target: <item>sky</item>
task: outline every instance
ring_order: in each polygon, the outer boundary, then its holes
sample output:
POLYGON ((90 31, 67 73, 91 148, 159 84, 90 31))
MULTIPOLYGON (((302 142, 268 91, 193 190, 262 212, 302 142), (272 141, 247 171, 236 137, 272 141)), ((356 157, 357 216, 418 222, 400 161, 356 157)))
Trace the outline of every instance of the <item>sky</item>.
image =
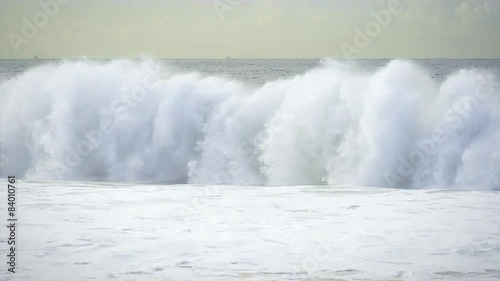
POLYGON ((79 57, 102 58, 137 57, 148 56, 162 58, 224 58, 228 56, 235 58, 335 58, 342 57, 365 58, 500 58, 500 0, 494 0, 0 0, 0 59, 31 58, 35 55, 44 58, 75 58, 79 57))

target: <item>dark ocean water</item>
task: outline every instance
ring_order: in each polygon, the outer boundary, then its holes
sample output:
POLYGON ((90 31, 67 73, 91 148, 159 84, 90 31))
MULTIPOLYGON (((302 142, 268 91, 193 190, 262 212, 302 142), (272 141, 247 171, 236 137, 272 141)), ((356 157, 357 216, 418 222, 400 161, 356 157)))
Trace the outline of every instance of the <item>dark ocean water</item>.
MULTIPOLYGON (((326 60, 314 59, 294 59, 290 60, 256 59, 247 59, 243 60, 235 59, 222 59, 218 60, 198 59, 180 60, 158 60, 163 64, 169 67, 171 70, 179 72, 199 72, 207 75, 216 76, 221 76, 256 85, 261 85, 267 82, 276 80, 289 78, 306 72, 322 64, 326 60)), ((500 74, 500 59, 418 59, 412 61, 425 68, 432 77, 441 81, 447 76, 460 69, 472 69, 476 68, 492 70, 500 74)), ((21 74, 31 68, 47 64, 57 64, 62 62, 62 60, 0 60, 0 81, 11 78, 21 74)), ((351 64, 367 71, 371 71, 384 66, 392 60, 388 59, 375 59, 373 60, 338 60, 346 63, 351 64)))

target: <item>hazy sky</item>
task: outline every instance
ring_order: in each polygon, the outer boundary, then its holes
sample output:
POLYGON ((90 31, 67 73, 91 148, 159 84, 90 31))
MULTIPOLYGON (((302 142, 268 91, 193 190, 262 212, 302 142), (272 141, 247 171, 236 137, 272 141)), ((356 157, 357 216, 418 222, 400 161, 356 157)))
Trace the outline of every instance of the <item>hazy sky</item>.
POLYGON ((135 57, 143 55, 166 58, 223 58, 227 56, 242 58, 303 58, 342 57, 346 54, 357 57, 500 57, 500 0, 399 0, 404 3, 396 13, 389 8, 391 0, 0 0, 0 58, 29 58, 36 54, 42 57, 135 57), (375 22, 374 12, 391 16, 380 23, 375 22), (367 27, 371 35, 361 35, 367 27), (43 8, 40 3, 49 3, 49 8, 43 8))

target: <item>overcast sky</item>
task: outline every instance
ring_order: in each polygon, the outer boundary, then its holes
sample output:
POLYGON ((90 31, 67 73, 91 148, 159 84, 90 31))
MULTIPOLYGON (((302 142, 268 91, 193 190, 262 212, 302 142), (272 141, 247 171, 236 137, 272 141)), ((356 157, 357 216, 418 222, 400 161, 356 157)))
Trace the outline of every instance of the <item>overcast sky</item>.
POLYGON ((223 58, 227 56, 242 58, 311 58, 352 56, 373 58, 418 57, 500 57, 500 0, 402 0, 403 4, 397 12, 390 9, 390 0, 140 0, 0 0, 0 58, 30 58, 36 54, 42 57, 137 57, 142 55, 165 58, 223 58), (386 15, 390 13, 391 19, 381 24, 375 22, 374 12, 386 15), (372 33, 362 40, 360 35, 367 27, 372 29, 372 33), (44 9, 40 3, 58 3, 51 9, 44 9))

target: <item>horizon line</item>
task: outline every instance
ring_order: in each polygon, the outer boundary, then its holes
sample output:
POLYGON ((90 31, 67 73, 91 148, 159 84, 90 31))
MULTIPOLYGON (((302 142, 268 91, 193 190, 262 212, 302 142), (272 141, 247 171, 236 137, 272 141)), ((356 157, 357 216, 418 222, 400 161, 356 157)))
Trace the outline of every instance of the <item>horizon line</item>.
POLYGON ((177 58, 155 57, 90 57, 83 56, 79 57, 45 57, 29 58, 25 57, 21 58, 0 58, 0 60, 77 60, 81 59, 98 60, 114 60, 129 59, 136 60, 145 59, 168 60, 321 60, 325 59, 338 60, 380 60, 401 59, 405 60, 420 59, 443 59, 445 60, 456 59, 454 60, 461 59, 465 60, 470 59, 482 59, 486 60, 491 59, 500 59, 500 55, 499 57, 382 57, 378 58, 368 57, 318 57, 314 58, 304 57, 272 58, 264 58, 260 57, 252 58, 226 57, 228 58, 215 57, 205 58, 177 58))

